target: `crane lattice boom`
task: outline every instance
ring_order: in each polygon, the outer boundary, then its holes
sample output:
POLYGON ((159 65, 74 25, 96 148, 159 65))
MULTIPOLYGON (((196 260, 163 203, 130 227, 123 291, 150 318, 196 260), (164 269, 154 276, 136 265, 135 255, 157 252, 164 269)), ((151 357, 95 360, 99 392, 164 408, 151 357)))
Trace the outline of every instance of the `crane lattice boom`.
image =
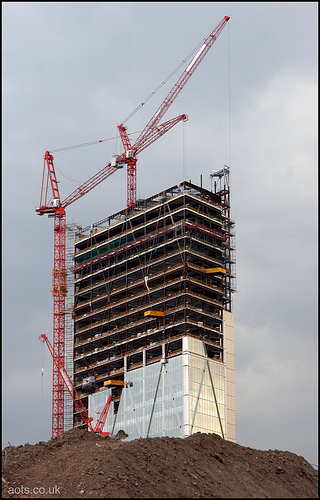
POLYGON ((140 150, 145 141, 147 141, 150 134, 152 134, 154 129, 177 97, 183 88, 212 46, 217 39, 223 29, 230 18, 231 17, 225 16, 223 20, 214 28, 204 41, 203 45, 175 84, 143 130, 135 142, 133 149, 136 150, 140 150))
POLYGON ((38 337, 40 341, 46 344, 53 359, 54 364, 59 372, 64 384, 71 396, 77 409, 79 412, 83 421, 87 426, 90 431, 96 433, 106 435, 110 435, 107 433, 102 433, 103 429, 108 412, 112 399, 112 395, 110 395, 102 411, 94 429, 91 423, 93 419, 92 417, 89 417, 87 411, 82 402, 69 376, 59 355, 56 354, 46 335, 43 334, 38 337))

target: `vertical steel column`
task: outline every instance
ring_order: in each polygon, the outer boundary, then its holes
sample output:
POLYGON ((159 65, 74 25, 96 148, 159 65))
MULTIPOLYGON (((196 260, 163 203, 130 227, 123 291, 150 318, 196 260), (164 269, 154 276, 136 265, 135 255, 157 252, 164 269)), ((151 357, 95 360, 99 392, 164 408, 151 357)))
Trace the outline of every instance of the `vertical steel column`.
POLYGON ((127 394, 127 356, 124 356, 124 384, 123 389, 124 407, 124 430, 126 433, 126 416, 127 406, 126 408, 127 400, 126 396, 127 394))
POLYGON ((146 436, 145 421, 145 409, 146 399, 145 395, 146 385, 146 380, 145 376, 146 368, 146 351, 144 348, 143 353, 143 428, 142 432, 143 434, 143 438, 147 437, 146 436))
POLYGON ((149 437, 149 434, 152 422, 153 415, 157 397, 159 386, 163 368, 163 364, 160 364, 160 370, 156 388, 154 397, 153 404, 152 408, 149 422, 148 426, 147 435, 146 437, 149 437))

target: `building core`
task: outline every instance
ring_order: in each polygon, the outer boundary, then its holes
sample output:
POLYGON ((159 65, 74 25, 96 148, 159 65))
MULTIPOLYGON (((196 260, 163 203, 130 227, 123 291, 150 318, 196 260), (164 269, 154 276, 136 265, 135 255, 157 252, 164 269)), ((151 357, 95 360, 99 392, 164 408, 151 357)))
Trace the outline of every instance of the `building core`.
MULTIPOLYGON (((113 395, 104 430, 113 435, 123 429, 128 435, 128 440, 143 437, 186 437, 195 432, 216 433, 228 440, 235 441, 234 370, 232 295, 235 290, 234 223, 230 217, 229 168, 210 174, 215 189, 208 190, 185 181, 147 199, 139 200, 133 208, 125 209, 82 230, 76 235, 74 273, 74 385, 95 425, 108 397, 113 395)), ((83 426, 81 416, 74 408, 74 426, 83 426)))

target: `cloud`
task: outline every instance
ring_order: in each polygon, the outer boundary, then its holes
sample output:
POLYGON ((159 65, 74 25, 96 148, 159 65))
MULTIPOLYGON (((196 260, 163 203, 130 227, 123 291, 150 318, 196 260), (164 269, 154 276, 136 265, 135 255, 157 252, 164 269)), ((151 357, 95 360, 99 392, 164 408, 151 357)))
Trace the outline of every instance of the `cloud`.
MULTIPOLYGON (((232 209, 236 220, 237 292, 234 299, 236 394, 237 437, 243 445, 250 434, 252 445, 259 448, 286 448, 306 456, 312 439, 316 440, 316 416, 317 386, 314 374, 317 370, 317 220, 317 188, 318 182, 317 159, 317 86, 315 82, 295 72, 286 70, 275 75, 253 93, 249 102, 233 116, 233 155, 231 175, 232 209), (315 431, 303 441, 303 421, 315 431)), ((314 453, 313 464, 317 460, 314 453)))
MULTIPOLYGON (((250 433, 251 446, 264 449, 276 448, 285 449, 305 456, 312 440, 317 441, 317 380, 314 376, 314 372, 317 362, 317 344, 315 338, 307 338, 301 330, 299 338, 286 332, 286 324, 280 324, 273 327, 258 327, 254 328, 236 325, 235 330, 235 367, 237 375, 236 382, 236 428, 241 429, 241 433, 237 437, 239 444, 246 444, 250 433), (305 363, 305 353, 308 353, 308 363, 305 363), (309 426, 311 432, 306 434, 305 429, 309 426)), ((318 463, 315 452, 312 457, 312 463, 318 463)))

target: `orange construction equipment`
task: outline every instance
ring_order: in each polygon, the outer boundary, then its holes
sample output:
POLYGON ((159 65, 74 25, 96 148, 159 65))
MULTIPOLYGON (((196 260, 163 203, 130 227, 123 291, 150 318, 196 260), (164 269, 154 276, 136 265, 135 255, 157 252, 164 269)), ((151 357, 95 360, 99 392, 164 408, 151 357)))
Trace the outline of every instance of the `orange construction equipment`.
POLYGON ((154 317, 164 317, 165 313, 163 311, 149 310, 147 311, 145 311, 144 314, 145 317, 149 316, 154 317))
POLYGON ((110 387, 115 386, 122 386, 124 385, 124 381, 122 380, 108 380, 104 382, 104 386, 110 387))
POLYGON ((216 268, 208 268, 206 269, 206 273, 224 273, 225 275, 226 271, 224 268, 218 267, 216 268))

